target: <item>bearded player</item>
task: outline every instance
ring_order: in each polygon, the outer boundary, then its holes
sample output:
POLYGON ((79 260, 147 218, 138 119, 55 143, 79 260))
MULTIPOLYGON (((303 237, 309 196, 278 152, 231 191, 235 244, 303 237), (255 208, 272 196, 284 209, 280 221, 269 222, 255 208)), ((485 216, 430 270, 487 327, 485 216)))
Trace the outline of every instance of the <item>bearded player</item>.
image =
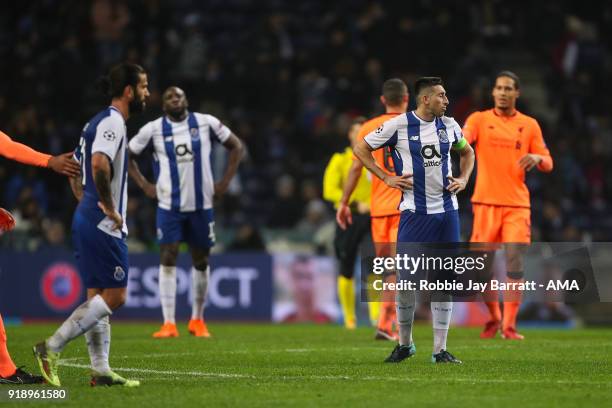
POLYGON ((83 128, 79 145, 74 154, 83 167, 81 177, 71 179, 71 187, 79 203, 73 218, 72 231, 77 266, 87 288, 87 301, 78 306, 53 335, 35 346, 33 351, 45 380, 51 385, 59 387, 61 383, 58 372, 60 354, 69 342, 85 333, 92 371, 91 386, 112 386, 135 387, 140 385, 139 381, 125 379, 110 369, 109 360, 111 337, 109 316, 126 302, 129 267, 126 238, 128 233, 126 224, 127 190, 127 147, 126 120, 131 116, 144 110, 149 92, 146 72, 138 64, 122 63, 112 68, 101 84, 105 93, 111 98, 111 104, 92 118, 83 128))
MULTIPOLYGON (((471 144, 476 144, 477 168, 476 186, 472 199, 474 218, 471 242, 503 243, 506 256, 507 282, 524 282, 523 254, 531 241, 530 200, 529 192, 525 183, 525 174, 535 168, 543 172, 550 172, 553 168, 553 161, 544 141, 540 127, 535 119, 516 110, 516 102, 520 95, 520 81, 517 75, 509 71, 502 71, 496 77, 492 93, 494 104, 494 109, 472 113, 468 118, 463 129, 466 140, 471 144)), ((496 292, 488 294, 486 304, 491 316, 480 336, 482 338, 494 338, 500 329, 503 339, 521 340, 525 337, 516 331, 516 318, 520 305, 521 295, 520 291, 504 291, 503 317, 496 292)))

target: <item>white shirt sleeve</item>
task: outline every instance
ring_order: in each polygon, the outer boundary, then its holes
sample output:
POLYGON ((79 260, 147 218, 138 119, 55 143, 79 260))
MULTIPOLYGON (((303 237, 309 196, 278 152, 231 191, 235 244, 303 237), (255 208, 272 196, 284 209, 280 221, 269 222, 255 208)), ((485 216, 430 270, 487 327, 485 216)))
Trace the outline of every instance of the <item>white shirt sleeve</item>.
POLYGON ((97 152, 105 153, 111 161, 114 161, 115 157, 124 137, 125 131, 125 125, 121 118, 117 117, 112 112, 111 115, 105 118, 98 124, 95 137, 93 142, 91 151, 92 155, 97 152))
POLYGON ((223 124, 220 120, 215 117, 211 115, 204 115, 210 127, 211 136, 216 138, 219 142, 224 143, 229 138, 232 133, 230 129, 223 124))
POLYGON ((379 127, 375 130, 364 137, 365 142, 372 148, 375 150, 381 147, 386 146, 394 146, 397 142, 397 134, 398 128, 400 123, 398 118, 405 115, 398 115, 398 117, 393 118, 385 122, 379 127))
POLYGON ((149 144, 152 138, 153 132, 153 122, 150 122, 145 125, 141 127, 137 134, 130 140, 128 145, 131 153, 138 155, 142 153, 146 148, 149 144))
POLYGON ((449 118, 451 119, 451 123, 450 132, 452 132, 452 144, 455 144, 460 142, 464 138, 461 127, 459 125, 453 118, 449 118))

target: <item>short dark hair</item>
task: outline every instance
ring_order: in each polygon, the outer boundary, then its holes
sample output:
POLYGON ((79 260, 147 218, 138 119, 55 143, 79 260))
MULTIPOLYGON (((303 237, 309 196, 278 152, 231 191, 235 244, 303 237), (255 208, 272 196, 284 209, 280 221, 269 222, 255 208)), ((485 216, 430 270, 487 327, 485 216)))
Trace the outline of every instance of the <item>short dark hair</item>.
POLYGON ((126 86, 135 86, 139 83, 140 75, 145 73, 144 68, 137 64, 124 62, 116 65, 111 68, 108 74, 102 77, 98 80, 98 86, 104 94, 113 98, 121 96, 126 86))
POLYGON ((426 89, 434 86, 439 85, 443 86, 443 80, 439 77, 421 77, 416 80, 414 87, 417 101, 422 91, 426 89))
POLYGON ((511 78, 514 82, 515 89, 520 89, 520 80, 518 76, 514 72, 507 70, 505 70, 500 72, 496 75, 495 80, 493 86, 495 86, 495 84, 498 78, 503 77, 507 77, 511 78))
POLYGON ((404 81, 398 78, 387 79, 383 84, 382 89, 382 94, 385 99, 387 104, 393 106, 397 106, 402 104, 404 97, 408 95, 408 90, 407 86, 404 81))

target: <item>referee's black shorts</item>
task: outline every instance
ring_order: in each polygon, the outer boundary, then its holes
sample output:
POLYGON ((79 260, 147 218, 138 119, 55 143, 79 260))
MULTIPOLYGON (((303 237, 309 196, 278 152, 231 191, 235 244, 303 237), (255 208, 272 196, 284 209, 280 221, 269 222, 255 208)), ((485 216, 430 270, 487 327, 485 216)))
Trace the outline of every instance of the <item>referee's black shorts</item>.
POLYGON ((361 243, 370 231, 370 214, 360 214, 354 212, 352 215, 353 223, 347 226, 347 230, 342 230, 337 224, 334 242, 335 251, 340 265, 340 274, 348 279, 353 278, 355 262, 359 249, 361 243))

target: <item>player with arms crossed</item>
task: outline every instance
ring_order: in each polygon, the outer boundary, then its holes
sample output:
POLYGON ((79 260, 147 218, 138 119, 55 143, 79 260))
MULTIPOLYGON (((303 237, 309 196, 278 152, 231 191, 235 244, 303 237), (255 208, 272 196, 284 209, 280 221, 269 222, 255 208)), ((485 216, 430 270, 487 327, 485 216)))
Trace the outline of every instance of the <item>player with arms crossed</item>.
MULTIPOLYGON (((401 192, 386 185, 381 179, 374 177, 371 183, 371 206, 370 210, 372 239, 375 245, 376 256, 389 256, 389 245, 396 242, 400 217, 398 207, 401 197, 401 192)), ((358 141, 378 128, 386 121, 398 115, 405 114, 408 104, 408 89, 406 85, 401 79, 393 78, 384 82, 380 99, 381 103, 385 106, 385 113, 364 123, 358 135, 358 141)), ((348 224, 352 224, 352 213, 348 204, 352 194, 355 190, 364 166, 358 157, 354 157, 353 163, 346 180, 342 197, 337 207, 336 220, 341 229, 346 229, 348 224)), ((396 317, 395 302, 387 299, 393 294, 383 293, 377 327, 376 339, 396 340, 396 336, 393 332, 392 327, 396 317)), ((390 153, 390 149, 386 147, 372 152, 378 167, 389 176, 395 174, 394 166, 390 153)))
MULTIPOLYGON (((80 167, 78 163, 73 160, 71 152, 57 156, 53 156, 36 151, 29 147, 20 143, 14 141, 7 135, 0 131, 0 155, 12 160, 25 164, 34 166, 50 168, 60 174, 72 177, 77 177, 80 173, 80 167)), ((15 365, 11 358, 7 348, 7 338, 1 314, 0 316, 0 384, 35 384, 43 382, 43 377, 34 375, 23 370, 15 365)), ((0 207, 0 233, 8 232, 14 228, 15 224, 15 220, 9 212, 0 207)))
POLYGON ((213 214, 213 195, 220 196, 226 191, 243 155, 243 147, 240 139, 236 136, 214 116, 188 111, 188 102, 184 91, 174 86, 168 88, 163 95, 163 106, 164 116, 148 123, 129 141, 129 149, 132 155, 139 155, 148 145, 152 144, 158 175, 156 184, 149 182, 141 173, 135 160, 130 157, 130 175, 148 196, 158 200, 157 219, 157 230, 161 254, 159 278, 159 290, 164 322, 160 330, 152 335, 156 338, 178 337, 179 333, 175 321, 175 307, 177 282, 176 267, 180 242, 185 241, 189 244, 193 264, 192 271, 192 290, 193 296, 192 313, 188 328, 191 334, 198 337, 210 337, 203 316, 209 276, 209 252, 215 241, 213 214), (229 150, 229 160, 225 173, 219 182, 214 183, 211 167, 210 158, 213 140, 220 142, 229 150))
MULTIPOLYGON (((507 282, 522 282, 524 273, 523 262, 523 254, 531 241, 530 220, 530 201, 529 192, 525 183, 525 173, 535 168, 544 172, 552 171, 553 161, 544 141, 541 130, 536 120, 516 110, 516 101, 520 94, 520 82, 517 75, 509 71, 504 71, 497 74, 492 94, 495 108, 484 111, 476 112, 469 116, 463 129, 466 140, 471 144, 476 143, 477 171, 475 190, 472 199, 474 218, 471 242, 505 243, 507 282)), ((494 338, 501 327, 503 338, 520 340, 524 338, 516 329, 516 318, 520 305, 521 291, 505 291, 503 322, 497 293, 493 293, 492 298, 485 301, 491 317, 481 334, 481 338, 494 338)))
POLYGON ((127 201, 127 141, 125 121, 133 114, 142 112, 149 94, 147 76, 143 68, 136 64, 122 63, 112 68, 102 83, 104 90, 112 99, 111 105, 93 117, 84 127, 75 156, 81 164, 81 177, 71 179, 71 187, 79 202, 73 218, 72 233, 78 269, 87 287, 87 301, 79 306, 52 336, 34 347, 34 353, 44 377, 49 384, 59 387, 58 365, 60 354, 68 343, 85 333, 92 369, 91 385, 117 385, 129 387, 140 386, 139 381, 125 379, 111 370, 108 362, 111 339, 109 317, 113 312, 125 303, 129 269, 126 239, 128 231, 125 221, 127 201))
MULTIPOLYGON (((415 86, 417 109, 387 121, 357 144, 355 153, 369 171, 391 188, 402 190, 403 194, 399 208, 401 212, 397 242, 414 242, 419 243, 436 242, 451 243, 460 241, 460 232, 457 200, 455 195, 465 188, 474 165, 474 152, 462 136, 461 129, 454 119, 444 116, 449 102, 441 79, 437 77, 425 77, 417 80, 415 86), (390 175, 378 166, 371 152, 387 146, 392 148, 391 155, 394 162, 395 175, 390 175), (452 173, 450 149, 457 151, 460 156, 460 175, 453 178, 452 173)), ((403 290, 397 292, 397 311, 399 327, 399 343, 385 362, 397 363, 417 353, 412 338, 412 330, 416 300, 415 291, 403 290)), ((461 363, 445 347, 451 318, 452 306, 449 295, 442 294, 445 300, 431 302, 432 322, 434 335, 432 361, 436 363, 461 363)))

